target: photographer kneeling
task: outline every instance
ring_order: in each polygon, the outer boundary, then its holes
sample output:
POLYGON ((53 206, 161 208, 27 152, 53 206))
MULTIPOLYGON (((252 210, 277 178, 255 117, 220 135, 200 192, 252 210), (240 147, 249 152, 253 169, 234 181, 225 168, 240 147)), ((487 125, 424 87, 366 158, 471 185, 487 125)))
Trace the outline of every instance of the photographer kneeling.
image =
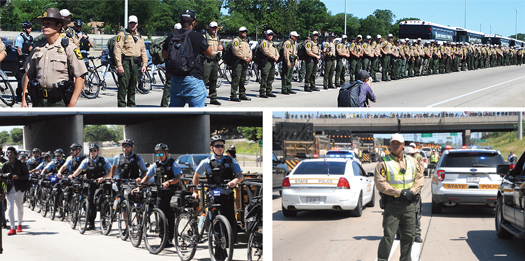
POLYGON ((1 172, 6 174, 10 173, 7 184, 7 211, 9 216, 9 220, 11 228, 7 235, 14 235, 18 232, 22 232, 23 206, 24 192, 30 187, 29 178, 29 174, 27 166, 18 159, 18 155, 16 149, 13 147, 8 147, 7 152, 8 162, 4 163, 2 167, 1 172), (18 214, 18 225, 15 231, 14 207, 14 203, 16 203, 18 214))

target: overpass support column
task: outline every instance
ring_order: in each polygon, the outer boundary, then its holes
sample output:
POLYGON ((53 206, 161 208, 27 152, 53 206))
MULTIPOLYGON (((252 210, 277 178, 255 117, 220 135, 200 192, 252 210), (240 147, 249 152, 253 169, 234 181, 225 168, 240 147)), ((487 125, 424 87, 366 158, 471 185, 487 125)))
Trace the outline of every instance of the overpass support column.
POLYGON ((170 154, 203 153, 210 153, 209 141, 210 139, 210 115, 170 115, 163 119, 126 125, 124 128, 124 138, 135 140, 135 145, 134 152, 141 154, 153 154, 155 144, 161 143, 165 143, 169 146, 170 154))
POLYGON ((462 134, 462 141, 463 145, 467 146, 471 145, 470 144, 471 131, 469 130, 464 130, 462 134))
POLYGON ((523 138, 523 113, 521 110, 518 115, 519 115, 518 118, 518 140, 522 140, 523 138))
POLYGON ((24 126, 23 137, 25 149, 30 151, 35 147, 40 149, 43 151, 53 151, 58 148, 62 148, 67 153, 71 144, 76 142, 82 144, 83 140, 83 115, 73 115, 71 116, 65 116, 60 118, 52 119, 34 123, 24 126))

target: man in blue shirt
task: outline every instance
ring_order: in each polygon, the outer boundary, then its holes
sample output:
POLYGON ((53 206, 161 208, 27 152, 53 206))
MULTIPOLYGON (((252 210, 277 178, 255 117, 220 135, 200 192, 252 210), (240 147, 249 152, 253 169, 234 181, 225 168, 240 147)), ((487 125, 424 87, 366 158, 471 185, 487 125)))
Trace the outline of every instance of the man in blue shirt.
POLYGON ((60 168, 58 171, 57 178, 61 179, 62 172, 63 173, 67 175, 68 174, 76 171, 80 164, 85 158, 86 157, 81 154, 82 147, 81 145, 77 143, 73 143, 70 147, 70 152, 71 156, 68 157, 65 162, 60 168))
MULTIPOLYGON (((26 59, 29 55, 32 49, 32 45, 34 44, 34 38, 30 34, 32 30, 32 25, 33 25, 30 21, 26 21, 21 24, 23 32, 18 35, 15 41, 15 47, 17 51, 17 58, 19 65, 19 69, 22 69, 26 59)), ((23 83, 21 81, 25 72, 23 71, 18 71, 16 75, 16 79, 18 80, 18 86, 16 92, 16 102, 22 102, 21 94, 22 96, 23 83)))
POLYGON ((360 89, 359 99, 360 107, 367 107, 368 105, 368 100, 369 100, 375 103, 376 101, 376 97, 372 90, 370 84, 371 86, 372 79, 370 78, 370 74, 366 71, 364 70, 360 70, 357 76, 357 80, 362 82, 360 89))
MULTIPOLYGON (((210 186, 223 184, 225 180, 229 180, 228 185, 229 188, 233 188, 244 179, 242 170, 236 160, 223 154, 225 149, 225 139, 219 135, 213 135, 210 141, 210 148, 213 153, 211 157, 203 160, 201 162, 197 168, 193 178, 193 185, 199 185, 199 179, 201 175, 205 175, 207 179, 207 182, 210 186)), ((227 218, 230 223, 234 237, 234 242, 236 241, 238 228, 237 222, 235 218, 234 200, 233 196, 227 196, 224 198, 221 197, 221 213, 227 218)), ((196 189, 194 188, 193 197, 197 199, 199 197, 196 189)))
POLYGON ((29 171, 29 173, 36 173, 40 172, 40 174, 44 174, 43 169, 49 164, 50 164, 53 158, 53 155, 49 150, 46 154, 45 152, 44 160, 35 168, 29 171))
POLYGON ((133 153, 134 141, 130 139, 125 139, 122 144, 123 153, 119 154, 115 156, 109 177, 113 178, 113 177, 117 176, 121 179, 135 179, 137 183, 140 182, 142 175, 138 172, 146 173, 148 169, 147 168, 142 157, 133 153))
POLYGON ((40 156, 41 154, 41 153, 40 149, 36 148, 33 148, 32 153, 33 156, 26 162, 27 166, 30 171, 34 169, 41 163, 44 161, 44 158, 40 156))
POLYGON ((46 166, 44 169, 44 173, 49 173, 49 175, 56 173, 57 173, 57 169, 60 169, 65 162, 63 158, 63 151, 62 149, 58 149, 56 150, 55 150, 54 154, 56 158, 53 160, 48 164, 46 166))

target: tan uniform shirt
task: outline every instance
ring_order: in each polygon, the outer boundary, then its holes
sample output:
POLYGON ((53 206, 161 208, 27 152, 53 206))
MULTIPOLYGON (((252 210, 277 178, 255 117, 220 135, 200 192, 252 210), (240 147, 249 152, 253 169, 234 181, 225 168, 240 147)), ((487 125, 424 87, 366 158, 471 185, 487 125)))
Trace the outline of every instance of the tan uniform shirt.
POLYGON ((427 58, 431 58, 432 56, 432 49, 430 47, 426 46, 424 48, 425 57, 427 58))
POLYGON ((362 43, 357 43, 355 48, 354 52, 360 56, 358 57, 362 57, 364 53, 364 48, 362 43))
MULTIPOLYGON (((386 166, 384 161, 380 161, 376 166, 374 180, 378 191, 391 196, 399 196, 402 190, 395 188, 387 182, 386 171, 386 166)), ((414 195, 418 194, 421 190, 424 184, 424 180, 423 171, 418 164, 416 166, 415 179, 411 190, 414 194, 414 195)), ((400 159, 396 158, 393 154, 390 154, 393 160, 398 164, 400 168, 406 168, 406 161, 405 157, 400 159)), ((411 156, 406 156, 407 158, 411 156)))
POLYGON ((374 50, 373 52, 372 47, 369 43, 365 42, 364 42, 362 46, 363 46, 363 52, 365 56, 370 57, 374 57, 374 50))
POLYGON ((208 36, 204 35, 204 36, 207 40, 208 43, 211 48, 212 52, 212 55, 216 55, 219 51, 218 50, 218 46, 221 44, 217 34, 213 38, 209 33, 208 36))
POLYGON ((434 46, 433 49, 433 54, 436 55, 439 59, 441 56, 441 48, 438 46, 434 46))
POLYGON ((349 52, 348 47, 347 49, 346 43, 342 43, 342 42, 337 44, 336 49, 338 55, 346 57, 346 56, 349 52))
POLYGON ((400 55, 400 46, 394 46, 392 49, 392 54, 393 56, 398 58, 400 55))
POLYGON ((62 29, 60 35, 62 38, 66 38, 66 37, 70 39, 70 42, 74 43, 77 46, 79 46, 79 39, 77 34, 73 28, 69 27, 65 28, 67 29, 62 29), (68 31, 71 35, 71 37, 67 37, 67 35, 68 31))
POLYGON ((388 41, 383 41, 381 44, 381 48, 384 52, 384 53, 388 54, 392 54, 392 43, 391 43, 388 41))
POLYGON ((315 55, 319 55, 320 51, 319 47, 318 46, 316 41, 308 41, 305 45, 306 54, 311 53, 315 55))
POLYGON ((297 56, 297 49, 296 42, 290 39, 287 39, 283 44, 283 53, 284 57, 283 57, 287 64, 291 66, 292 65, 290 62, 290 56, 298 57, 297 56))
POLYGON ((417 49, 420 57, 423 57, 424 55, 424 50, 422 45, 418 44, 417 45, 417 49))
POLYGON ((61 44, 62 38, 60 36, 52 46, 45 40, 39 41, 30 53, 28 61, 26 64, 26 71, 29 79, 35 79, 45 88, 49 89, 55 87, 54 84, 56 84, 69 79, 67 61, 69 60, 73 77, 79 77, 87 73, 87 70, 80 52, 77 46, 72 43, 69 43, 65 51, 61 44))
POLYGON ((371 47, 373 50, 374 54, 376 57, 380 57, 381 55, 381 45, 379 44, 375 41, 373 41, 371 45, 371 47))
POLYGON ((333 42, 326 42, 324 45, 324 52, 326 56, 326 57, 330 57, 334 58, 336 53, 335 43, 333 42))
POLYGON ((148 60, 147 54, 145 46, 144 40, 140 34, 136 32, 134 33, 129 33, 128 31, 127 37, 123 30, 117 34, 117 40, 115 44, 114 51, 115 59, 117 63, 117 66, 122 66, 122 55, 129 57, 142 57, 142 62, 144 66, 147 64, 148 60), (137 39, 137 41, 134 40, 137 39))
POLYGON ((399 54, 401 58, 401 59, 405 60, 406 58, 406 50, 405 52, 406 47, 405 45, 401 45, 397 47, 399 47, 399 54))
POLYGON ((261 47, 264 54, 265 55, 270 58, 275 60, 279 58, 279 55, 277 49, 274 47, 273 42, 271 42, 267 40, 263 40, 262 42, 261 40, 261 47))
POLYGON ((405 45, 404 47, 405 55, 407 59, 411 59, 413 56, 413 52, 411 48, 411 46, 405 45))
POLYGON ((235 56, 244 61, 245 61, 252 57, 252 52, 249 43, 248 39, 246 38, 243 40, 238 37, 235 37, 233 41, 232 51, 235 56))
POLYGON ((0 42, 0 53, 3 53, 7 55, 6 51, 6 47, 4 43, 1 41, 0 42))

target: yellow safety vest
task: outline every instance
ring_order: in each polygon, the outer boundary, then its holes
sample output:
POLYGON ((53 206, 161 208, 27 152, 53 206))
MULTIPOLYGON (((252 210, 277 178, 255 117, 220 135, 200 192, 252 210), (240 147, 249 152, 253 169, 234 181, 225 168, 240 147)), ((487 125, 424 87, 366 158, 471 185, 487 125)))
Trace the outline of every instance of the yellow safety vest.
POLYGON ((404 156, 407 166, 405 174, 403 174, 399 171, 401 170, 399 164, 396 164, 394 159, 389 155, 382 159, 386 166, 386 172, 387 182, 394 187, 400 189, 406 189, 412 187, 415 179, 416 168, 416 164, 413 158, 404 156))
POLYGON ((430 158, 432 163, 437 163, 438 161, 438 156, 433 154, 432 154, 430 158))

